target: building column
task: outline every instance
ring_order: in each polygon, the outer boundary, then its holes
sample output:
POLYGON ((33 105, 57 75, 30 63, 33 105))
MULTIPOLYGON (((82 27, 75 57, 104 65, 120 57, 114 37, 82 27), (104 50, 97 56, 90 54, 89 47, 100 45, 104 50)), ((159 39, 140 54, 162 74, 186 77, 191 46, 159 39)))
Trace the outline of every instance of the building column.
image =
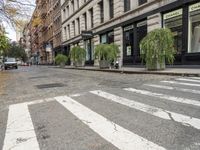
POLYGON ((78 4, 77 0, 74 0, 74 11, 78 10, 78 4))
MULTIPOLYGON (((114 5, 114 17, 120 16, 120 15, 124 13, 124 0, 115 0, 114 5)), ((131 0, 131 1, 132 1, 133 0, 131 0)))
POLYGON ((80 31, 84 31, 85 29, 85 20, 83 15, 81 15, 80 18, 80 31))
MULTIPOLYGON (((99 35, 95 35, 93 38, 94 44, 94 51, 95 53, 95 48, 99 43, 100 45, 100 36, 99 35)), ((94 66, 98 67, 99 65, 99 60, 94 58, 94 66)))
POLYGON ((132 10, 138 7, 139 5, 138 0, 133 1, 135 0, 130 0, 130 2, 131 8, 130 6, 131 10, 132 10))
POLYGON ((147 20, 148 32, 149 32, 155 29, 163 27, 162 26, 162 18, 160 13, 155 14, 150 16, 148 16, 147 20))
POLYGON ((94 15, 93 13, 94 17, 94 25, 97 26, 100 24, 100 8, 99 4, 95 4, 95 6, 93 8, 94 15))
POLYGON ((70 37, 74 37, 75 33, 74 32, 74 28, 72 23, 70 23, 70 37))
POLYGON ((103 0, 104 10, 104 22, 108 21, 110 19, 110 15, 109 4, 109 0, 103 0))
POLYGON ((91 20, 92 16, 91 18, 91 12, 89 10, 85 13, 88 13, 86 14, 87 22, 87 28, 90 29, 91 29, 91 22, 92 24, 91 20))
POLYGON ((118 60, 119 62, 119 67, 121 68, 123 65, 123 28, 121 27, 117 27, 119 28, 115 28, 114 31, 114 43, 118 45, 120 52, 118 60))

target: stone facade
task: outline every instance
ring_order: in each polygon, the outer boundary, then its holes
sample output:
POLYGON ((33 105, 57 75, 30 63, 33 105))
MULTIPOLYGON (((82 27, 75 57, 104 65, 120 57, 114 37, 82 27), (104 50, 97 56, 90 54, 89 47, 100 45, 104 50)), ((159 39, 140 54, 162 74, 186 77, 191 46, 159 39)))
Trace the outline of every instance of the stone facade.
MULTIPOLYGON (((134 23, 129 20, 133 19, 167 4, 174 2, 174 0, 153 0, 143 1, 143 3, 139 5, 139 2, 130 0, 130 10, 125 12, 124 9, 124 0, 113 0, 113 14, 114 14, 113 18, 110 18, 111 9, 110 4, 110 0, 71 0, 73 1, 67 0, 61 0, 62 32, 62 44, 68 47, 68 50, 76 44, 78 44, 82 47, 86 48, 84 43, 85 43, 81 35, 82 31, 91 31, 94 36, 90 40, 94 42, 94 46, 100 43, 100 35, 105 33, 110 30, 114 31, 114 41, 119 47, 121 52, 119 61, 121 67, 123 64, 123 27, 127 22, 134 23), (101 20, 102 15, 101 8, 101 1, 103 4, 103 23, 101 20), (80 22, 76 21, 79 20, 80 22)), ((148 32, 156 28, 162 28, 162 17, 160 13, 155 14, 151 15, 146 18, 147 22, 147 28, 148 32)))

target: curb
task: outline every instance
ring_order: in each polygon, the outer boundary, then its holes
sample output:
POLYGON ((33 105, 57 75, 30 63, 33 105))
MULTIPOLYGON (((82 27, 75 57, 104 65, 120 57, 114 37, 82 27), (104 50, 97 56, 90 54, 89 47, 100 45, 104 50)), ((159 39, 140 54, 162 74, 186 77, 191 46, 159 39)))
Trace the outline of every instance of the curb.
POLYGON ((93 71, 104 72, 117 73, 132 74, 146 74, 161 75, 179 76, 187 76, 200 77, 200 74, 198 73, 186 73, 170 72, 164 72, 148 71, 133 71, 121 70, 105 69, 98 69, 82 68, 78 68, 70 67, 72 68, 67 68, 51 67, 54 68, 61 69, 78 70, 93 71))

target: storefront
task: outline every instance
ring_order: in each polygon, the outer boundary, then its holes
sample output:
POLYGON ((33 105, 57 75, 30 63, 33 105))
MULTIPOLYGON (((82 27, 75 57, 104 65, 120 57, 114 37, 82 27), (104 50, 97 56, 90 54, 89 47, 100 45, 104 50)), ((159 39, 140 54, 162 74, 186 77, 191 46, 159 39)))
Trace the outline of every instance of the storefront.
POLYGON ((194 65, 200 64, 200 2, 192 4, 190 4, 190 3, 179 8, 171 11, 166 12, 168 13, 163 13, 163 27, 171 29, 174 35, 174 46, 176 50, 177 54, 176 57, 175 64, 196 64, 194 65))
POLYGON ((147 22, 146 20, 135 23, 124 27, 123 30, 123 44, 124 42, 123 49, 123 64, 126 65, 140 64, 141 63, 140 54, 140 46, 139 46, 141 41, 147 34, 147 22))

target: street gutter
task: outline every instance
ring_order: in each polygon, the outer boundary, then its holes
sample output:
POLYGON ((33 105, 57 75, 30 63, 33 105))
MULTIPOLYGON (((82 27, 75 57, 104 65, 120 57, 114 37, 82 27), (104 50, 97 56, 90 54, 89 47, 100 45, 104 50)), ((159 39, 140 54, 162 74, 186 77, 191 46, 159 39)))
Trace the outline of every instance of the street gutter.
POLYGON ((68 67, 62 68, 54 66, 55 67, 50 67, 52 68, 63 69, 80 70, 91 71, 106 72, 114 73, 129 74, 146 74, 161 75, 177 76, 187 76, 200 77, 200 73, 194 73, 178 72, 170 72, 164 71, 166 72, 158 71, 136 71, 132 70, 118 69, 102 69, 94 68, 74 67, 68 67))

